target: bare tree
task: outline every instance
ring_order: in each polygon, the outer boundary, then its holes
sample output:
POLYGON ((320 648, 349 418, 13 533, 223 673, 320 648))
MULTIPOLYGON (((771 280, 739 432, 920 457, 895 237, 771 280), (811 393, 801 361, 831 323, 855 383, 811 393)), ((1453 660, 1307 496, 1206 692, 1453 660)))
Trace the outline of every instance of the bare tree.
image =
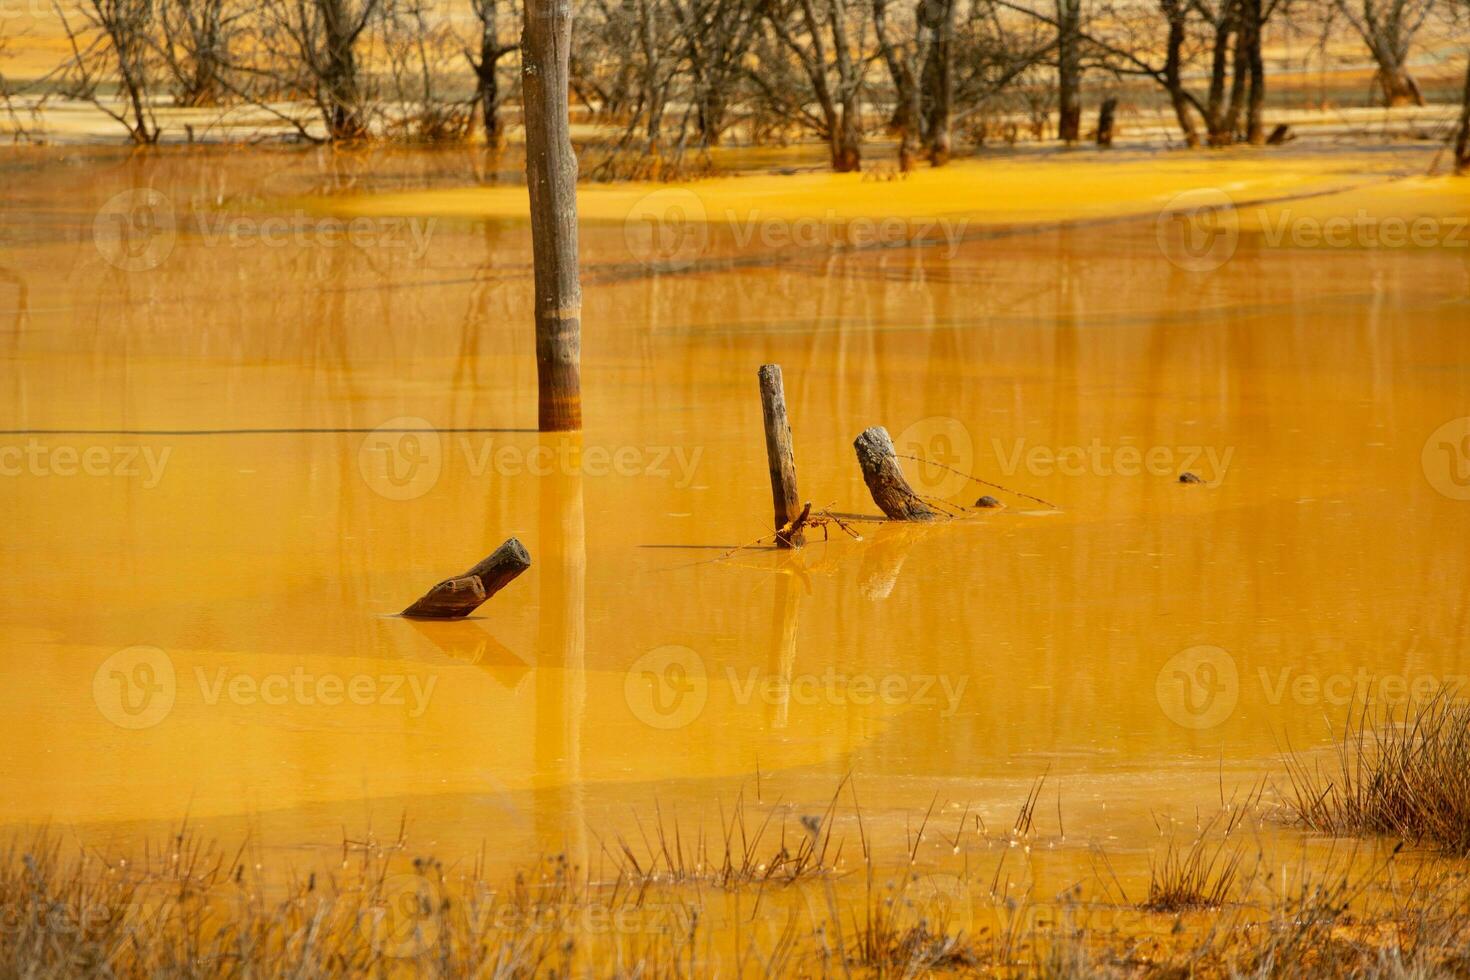
POLYGON ((765 96, 788 107, 795 118, 808 124, 828 142, 832 168, 838 172, 852 172, 861 169, 861 92, 864 80, 864 59, 854 58, 849 20, 850 15, 846 0, 826 0, 819 13, 816 0, 770 0, 765 9, 767 23, 782 47, 797 61, 809 84, 820 115, 813 114, 800 96, 779 92, 762 73, 751 74, 765 96))
POLYGON ((739 95, 738 86, 744 75, 744 61, 760 23, 759 11, 754 0, 669 0, 684 44, 684 56, 688 67, 690 95, 695 107, 697 129, 703 146, 718 146, 729 123, 732 99, 739 95))
POLYGON ((476 99, 479 105, 486 143, 492 147, 498 147, 503 143, 504 135, 499 111, 502 98, 498 81, 497 71, 500 60, 518 49, 517 43, 501 43, 499 36, 499 0, 471 0, 471 8, 479 25, 478 52, 467 48, 464 54, 476 77, 476 99))
POLYGON ((578 262, 576 183, 578 163, 570 141, 569 110, 570 47, 572 24, 571 0, 525 0, 522 46, 522 83, 526 138, 526 162, 533 244, 536 338, 538 373, 538 427, 543 431, 581 430, 580 370, 580 334, 581 296, 578 262))
POLYGON ((1377 66, 1375 79, 1388 106, 1424 105, 1424 97, 1407 67, 1409 51, 1413 39, 1433 10, 1436 0, 1335 0, 1335 9, 1345 18, 1367 46, 1377 66))
POLYGON ((265 0, 266 38, 270 64, 256 70, 277 73, 275 80, 291 91, 305 92, 318 110, 330 140, 363 139, 369 132, 367 113, 371 94, 359 66, 359 48, 367 31, 384 16, 385 0, 265 0))
POLYGON ((158 141, 159 132, 150 102, 152 31, 154 26, 152 0, 84 0, 77 8, 85 23, 85 27, 75 28, 59 5, 54 5, 72 50, 73 95, 87 99, 126 128, 134 143, 147 144, 158 141), (123 103, 121 109, 115 109, 97 94, 101 78, 98 68, 101 51, 108 52, 123 103), (91 40, 83 46, 84 34, 92 34, 91 40))
POLYGON ((1110 70, 1118 74, 1151 78, 1165 90, 1186 143, 1194 148, 1202 142, 1196 118, 1205 126, 1204 142, 1221 147, 1241 138, 1257 144, 1266 141, 1263 118, 1266 84, 1262 46, 1265 25, 1286 0, 1155 0, 1156 17, 1161 15, 1165 32, 1162 63, 1158 62, 1146 39, 1157 34, 1151 29, 1145 9, 1120 4, 1110 12, 1112 37, 1098 29, 1084 32, 1089 45, 1104 57, 1110 70), (1202 74, 1205 90, 1199 94, 1189 87, 1197 60, 1208 61, 1202 74))
POLYGON ((385 7, 383 22, 383 45, 392 86, 392 97, 382 109, 388 129, 394 134, 413 141, 439 142, 463 140, 472 128, 476 102, 472 99, 457 98, 447 94, 454 78, 461 71, 458 51, 460 40, 446 20, 432 16, 425 0, 396 0, 385 7))
POLYGON ((178 105, 194 107, 218 104, 227 94, 227 84, 224 77, 231 60, 231 41, 245 25, 247 8, 236 0, 157 0, 158 21, 161 35, 157 44, 159 54, 172 80, 173 94, 178 105))
POLYGON ((948 161, 952 151, 951 127, 955 79, 955 0, 915 0, 912 23, 901 30, 889 21, 887 0, 872 0, 874 32, 895 93, 895 108, 889 125, 900 135, 899 161, 901 170, 910 170, 921 150, 936 167, 948 161))
POLYGON ((1069 143, 1078 141, 1081 137, 1082 105, 1081 91, 1083 48, 1083 0, 1054 0, 1058 34, 1057 47, 1058 138, 1069 143))

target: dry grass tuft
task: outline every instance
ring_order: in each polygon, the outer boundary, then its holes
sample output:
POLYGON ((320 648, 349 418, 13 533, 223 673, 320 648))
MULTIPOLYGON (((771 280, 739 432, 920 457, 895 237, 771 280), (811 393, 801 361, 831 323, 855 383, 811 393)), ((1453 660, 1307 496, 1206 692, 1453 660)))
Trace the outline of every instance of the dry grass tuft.
POLYGON ((1456 856, 1470 855, 1470 704, 1444 694, 1409 706, 1399 711, 1390 706, 1377 709, 1367 706, 1348 716, 1333 765, 1326 770, 1291 752, 1285 759, 1292 792, 1287 804, 1295 819, 1312 830, 1337 835, 1391 835, 1412 843, 1429 845, 1456 856))
POLYGON ((676 814, 666 819, 658 805, 651 833, 638 821, 641 838, 636 844, 620 836, 611 849, 604 842, 602 848, 623 882, 641 886, 652 884, 710 884, 724 889, 762 883, 791 884, 836 873, 841 860, 843 842, 833 842, 834 819, 843 790, 850 782, 844 777, 822 815, 803 815, 794 827, 783 818, 777 823, 778 807, 769 807, 764 815, 754 814, 742 790, 728 815, 721 807, 719 839, 712 842, 701 829, 687 837, 676 814))

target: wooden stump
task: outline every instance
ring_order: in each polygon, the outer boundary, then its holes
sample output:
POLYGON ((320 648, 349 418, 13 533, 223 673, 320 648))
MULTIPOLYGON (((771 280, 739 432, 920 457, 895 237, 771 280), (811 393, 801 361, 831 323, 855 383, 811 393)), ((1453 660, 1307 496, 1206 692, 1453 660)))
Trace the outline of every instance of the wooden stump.
POLYGON ((764 420, 765 438, 774 508, 774 526, 777 530, 776 541, 779 548, 798 548, 805 542, 801 525, 805 515, 798 492, 791 433, 787 415, 782 374, 780 365, 768 364, 760 367, 758 373, 764 420))
POLYGON ((1116 110, 1119 100, 1115 97, 1109 97, 1101 104, 1096 137, 1096 142, 1099 147, 1108 148, 1112 146, 1113 142, 1116 110))
POLYGON ((907 482, 898 464, 894 447, 887 431, 882 427, 873 427, 864 431, 854 442, 857 458, 867 486, 876 504, 890 520, 915 521, 935 520, 943 516, 925 505, 907 482))
POLYGON ((491 554, 463 575, 441 581, 402 613, 405 617, 443 619, 462 618, 468 615, 528 568, 531 562, 528 552, 518 539, 511 537, 491 554))

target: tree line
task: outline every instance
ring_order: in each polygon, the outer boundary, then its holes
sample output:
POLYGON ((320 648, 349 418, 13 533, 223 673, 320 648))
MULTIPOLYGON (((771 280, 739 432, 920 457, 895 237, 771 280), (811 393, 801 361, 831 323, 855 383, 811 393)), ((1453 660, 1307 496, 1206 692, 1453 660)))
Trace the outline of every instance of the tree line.
MULTIPOLYGON (((1191 147, 1267 142, 1267 35, 1342 50, 1345 38, 1373 67, 1374 98, 1386 106, 1423 105, 1426 99, 1410 65, 1425 34, 1441 45, 1462 41, 1470 0, 576 0, 570 43, 571 107, 612 133, 609 175, 656 177, 692 151, 718 146, 735 132, 753 143, 819 139, 835 171, 861 170, 866 141, 879 132, 896 137, 900 167, 948 161, 957 141, 1110 138, 1117 92, 1154 93, 1180 140, 1191 147), (1087 90, 1102 111, 1091 129, 1082 113, 1087 90)), ((143 144, 160 138, 159 105, 228 110, 249 107, 297 138, 322 141, 392 138, 427 141, 481 139, 495 146, 504 139, 506 105, 521 104, 521 0, 468 0, 449 8, 430 0, 65 0, 52 0, 71 47, 69 59, 43 80, 49 93, 92 101, 143 144)), ((1464 167, 1469 139, 1463 117, 1455 141, 1464 167)))

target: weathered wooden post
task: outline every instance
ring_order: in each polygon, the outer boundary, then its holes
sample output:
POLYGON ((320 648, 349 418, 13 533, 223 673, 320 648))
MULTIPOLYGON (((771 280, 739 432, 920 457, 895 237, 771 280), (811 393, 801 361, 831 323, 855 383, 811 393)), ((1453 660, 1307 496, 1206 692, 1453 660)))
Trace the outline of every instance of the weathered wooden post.
POLYGON ((804 514, 798 492, 791 431, 787 416, 782 373, 779 365, 768 364, 760 367, 758 373, 764 420, 765 437, 774 507, 774 523, 778 548, 797 548, 805 542, 801 524, 804 514))
POLYGON ((889 520, 924 521, 939 519, 942 515, 927 506, 907 482, 898 464, 894 447, 886 429, 880 426, 867 429, 854 442, 857 458, 867 486, 876 504, 889 520))
POLYGON ((444 619, 465 617, 527 569, 531 563, 528 552, 518 539, 511 537, 491 554, 462 575, 441 581, 402 613, 404 617, 444 619))
POLYGON ((1109 97, 1104 100, 1100 107, 1096 137, 1097 146, 1104 148, 1109 148, 1113 145, 1115 118, 1118 101, 1117 97, 1109 97))
POLYGON ((522 46, 523 106, 533 249, 538 390, 538 425, 541 431, 581 430, 580 331, 581 297, 578 267, 577 209, 576 194, 577 162, 570 142, 568 83, 572 17, 570 0, 526 0, 522 46))

